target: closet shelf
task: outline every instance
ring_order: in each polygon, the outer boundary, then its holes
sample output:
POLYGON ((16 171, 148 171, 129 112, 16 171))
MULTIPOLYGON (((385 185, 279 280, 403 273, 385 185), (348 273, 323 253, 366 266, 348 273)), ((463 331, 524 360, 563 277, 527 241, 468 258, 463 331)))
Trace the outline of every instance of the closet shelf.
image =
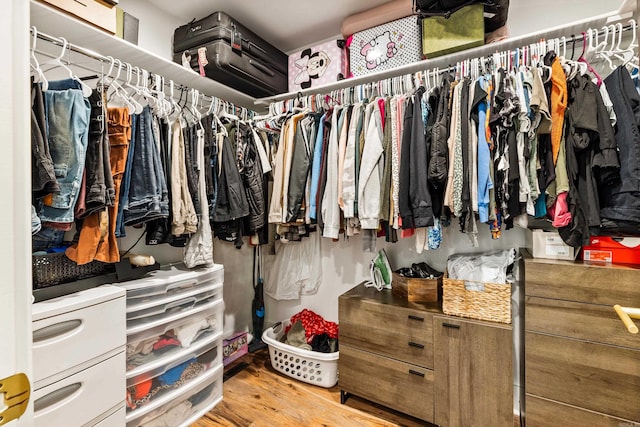
POLYGON ((31 26, 35 26, 40 31, 59 37, 65 37, 69 42, 88 49, 105 56, 111 56, 165 77, 167 81, 172 80, 177 84, 193 88, 204 94, 217 97, 235 104, 235 105, 255 110, 255 98, 235 90, 213 80, 202 77, 194 71, 187 69, 172 61, 161 57, 129 42, 106 33, 44 4, 31 0, 30 7, 31 26))
POLYGON ((539 41, 543 39, 549 39, 572 35, 578 35, 590 28, 598 28, 608 24, 631 18, 633 13, 622 9, 619 11, 615 11, 564 25, 558 26, 498 42, 454 53, 431 59, 427 59, 391 69, 315 87, 313 88, 256 99, 256 105, 268 105, 272 102, 295 98, 299 95, 320 94, 328 94, 335 90, 352 87, 425 70, 432 70, 436 68, 444 69, 456 64, 457 62, 472 58, 488 57, 494 53, 516 49, 539 41))

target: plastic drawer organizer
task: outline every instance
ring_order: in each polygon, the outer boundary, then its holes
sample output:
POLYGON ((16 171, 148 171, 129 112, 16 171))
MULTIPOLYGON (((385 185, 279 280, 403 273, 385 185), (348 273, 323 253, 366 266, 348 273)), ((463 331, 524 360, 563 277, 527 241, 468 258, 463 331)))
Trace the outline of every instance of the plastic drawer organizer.
POLYGON ((281 342, 285 330, 290 324, 290 320, 285 320, 264 331, 262 338, 264 342, 268 344, 271 363, 276 370, 294 379, 311 384, 329 388, 335 385, 338 380, 338 366, 339 352, 326 353, 304 350, 281 342))
POLYGON ((222 400, 222 346, 224 303, 222 298, 223 286, 223 268, 220 264, 213 267, 190 270, 180 263, 163 267, 143 279, 121 284, 127 293, 126 309, 127 317, 126 375, 127 397, 126 425, 130 427, 148 424, 156 425, 187 426, 222 400))

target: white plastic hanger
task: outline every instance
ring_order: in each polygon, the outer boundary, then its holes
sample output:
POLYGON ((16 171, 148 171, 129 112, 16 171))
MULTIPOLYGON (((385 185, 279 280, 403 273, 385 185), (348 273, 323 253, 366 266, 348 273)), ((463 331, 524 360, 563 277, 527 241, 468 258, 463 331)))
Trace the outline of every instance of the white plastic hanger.
POLYGON ((75 80, 80 84, 82 92, 84 97, 88 97, 92 94, 92 89, 76 76, 70 68, 62 62, 62 59, 65 54, 67 50, 68 44, 67 40, 64 38, 60 38, 62 43, 62 47, 60 55, 56 57, 51 60, 41 64, 40 68, 43 69, 43 72, 49 72, 57 68, 62 68, 69 73, 69 78, 75 80), (48 66, 52 66, 45 70, 42 68, 48 66))
POLYGON ((45 92, 48 88, 48 81, 45 76, 35 55, 37 38, 38 32, 36 27, 32 25, 31 29, 33 38, 32 43, 30 55, 31 55, 31 61, 30 65, 31 69, 35 72, 35 78, 34 82, 39 82, 41 85, 41 89, 45 92))

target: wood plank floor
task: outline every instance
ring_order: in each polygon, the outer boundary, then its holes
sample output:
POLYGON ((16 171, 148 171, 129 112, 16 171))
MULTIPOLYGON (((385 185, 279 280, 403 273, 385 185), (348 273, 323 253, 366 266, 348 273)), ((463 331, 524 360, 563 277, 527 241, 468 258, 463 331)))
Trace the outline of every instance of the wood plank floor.
POLYGON ((224 397, 221 403, 192 427, 211 427, 215 426, 238 427, 254 426, 283 427, 315 426, 360 427, 431 426, 428 423, 390 410, 354 396, 350 397, 343 406, 340 402, 340 390, 338 386, 328 389, 303 383, 278 373, 271 365, 268 350, 264 349, 247 355, 232 364, 228 369, 241 362, 250 365, 225 381, 223 391, 224 397))

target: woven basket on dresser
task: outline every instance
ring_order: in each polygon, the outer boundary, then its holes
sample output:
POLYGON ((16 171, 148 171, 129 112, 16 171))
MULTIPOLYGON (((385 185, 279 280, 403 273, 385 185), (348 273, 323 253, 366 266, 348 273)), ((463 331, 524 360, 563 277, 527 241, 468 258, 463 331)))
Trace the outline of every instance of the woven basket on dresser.
POLYGON ((104 274, 113 271, 114 267, 111 265, 97 261, 93 261, 83 265, 79 265, 67 258, 64 252, 43 255, 33 255, 32 260, 33 289, 41 289, 46 287, 104 274))
POLYGON ((443 302, 442 309, 445 314, 482 320, 511 324, 511 284, 483 283, 485 291, 471 290, 467 290, 465 284, 464 280, 451 279, 445 276, 443 280, 443 302))

